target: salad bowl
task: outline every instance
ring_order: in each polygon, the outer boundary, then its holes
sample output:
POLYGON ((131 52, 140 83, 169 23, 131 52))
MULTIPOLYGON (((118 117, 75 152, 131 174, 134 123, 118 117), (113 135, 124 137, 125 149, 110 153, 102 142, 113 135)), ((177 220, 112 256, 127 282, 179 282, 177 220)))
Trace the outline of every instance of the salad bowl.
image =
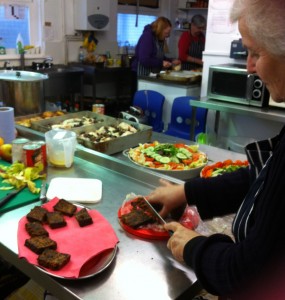
POLYGON ((140 166, 160 173, 169 176, 174 177, 178 179, 185 180, 196 177, 199 177, 201 170, 205 167, 208 162, 207 155, 203 152, 199 151, 198 145, 188 145, 180 143, 174 144, 156 142, 141 144, 138 147, 129 149, 128 154, 130 161, 140 166))

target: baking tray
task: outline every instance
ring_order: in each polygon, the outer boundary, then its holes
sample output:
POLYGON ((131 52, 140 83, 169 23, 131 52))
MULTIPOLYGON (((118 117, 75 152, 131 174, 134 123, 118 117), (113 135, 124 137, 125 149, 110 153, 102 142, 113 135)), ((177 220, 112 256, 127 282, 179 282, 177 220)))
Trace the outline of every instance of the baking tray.
POLYGON ((77 134, 77 139, 78 143, 84 146, 93 150, 107 154, 113 154, 138 145, 139 143, 143 143, 150 142, 152 137, 152 127, 142 124, 137 123, 122 119, 109 117, 105 119, 103 123, 99 123, 92 125, 82 127, 78 127, 71 130, 77 134), (127 123, 139 130, 135 133, 125 136, 116 138, 112 140, 103 142, 95 143, 79 138, 80 134, 98 130, 101 126, 116 126, 122 122, 127 123))
POLYGON ((184 82, 200 82, 202 77, 202 72, 189 71, 183 70, 185 71, 171 71, 161 72, 159 75, 159 77, 166 80, 184 82))
MULTIPOLYGON (((22 116, 18 116, 14 118, 15 121, 17 125, 25 127, 32 128, 34 122, 39 122, 49 120, 52 118, 55 118, 60 116, 45 117, 44 114, 45 112, 41 112, 43 113, 30 114, 22 116), (23 123, 17 123, 22 121, 26 121, 26 125, 23 123), (31 120, 35 118, 41 118, 37 120, 31 120)), ((64 112, 64 116, 65 116, 69 113, 64 112)), ((47 112, 49 111, 45 111, 47 112)), ((55 113, 54 111, 53 113, 55 113)))
MULTIPOLYGON (((65 115, 54 117, 47 119, 41 120, 34 122, 32 122, 31 127, 33 129, 37 131, 44 132, 46 132, 52 129, 51 126, 52 125, 60 124, 63 121, 74 118, 81 118, 83 117, 94 118, 100 123, 104 122, 104 121, 109 119, 111 117, 100 114, 90 111, 81 111, 79 112, 69 113, 65 115)), ((70 130, 75 128, 67 129, 65 128, 66 130, 70 130)))

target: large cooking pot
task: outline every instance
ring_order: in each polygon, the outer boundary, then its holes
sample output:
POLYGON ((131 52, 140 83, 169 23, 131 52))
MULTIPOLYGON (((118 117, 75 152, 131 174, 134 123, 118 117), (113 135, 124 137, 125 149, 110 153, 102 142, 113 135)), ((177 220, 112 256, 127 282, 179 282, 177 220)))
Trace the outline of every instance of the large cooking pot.
POLYGON ((15 116, 19 116, 31 114, 40 113, 44 110, 43 83, 43 80, 48 79, 48 75, 34 72, 22 71, 4 70, 0 70, 0 102, 3 102, 3 106, 14 107, 15 116))

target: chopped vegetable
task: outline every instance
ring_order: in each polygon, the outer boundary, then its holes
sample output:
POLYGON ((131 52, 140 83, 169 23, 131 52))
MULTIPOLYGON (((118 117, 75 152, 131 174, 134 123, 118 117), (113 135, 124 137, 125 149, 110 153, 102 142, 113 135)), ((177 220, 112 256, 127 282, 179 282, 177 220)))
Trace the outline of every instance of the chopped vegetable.
POLYGON ((201 177, 207 178, 210 177, 214 177, 227 173, 235 171, 242 167, 247 167, 248 165, 248 160, 242 161, 239 160, 233 161, 229 159, 222 162, 218 162, 212 165, 208 165, 203 168, 201 172, 201 177))
POLYGON ((199 167, 201 167, 207 163, 207 159, 206 154, 198 151, 198 145, 173 144, 165 143, 163 144, 156 141, 150 144, 140 144, 139 147, 135 148, 129 150, 129 157, 135 162, 146 167, 158 169, 169 170, 187 170, 199 167))
POLYGON ((45 178, 47 174, 42 174, 43 170, 44 170, 42 162, 36 164, 34 167, 27 167, 22 163, 16 162, 9 166, 0 165, 0 177, 3 177, 2 183, 9 185, 1 185, 0 190, 6 190, 14 188, 18 189, 24 186, 27 186, 29 190, 33 193, 39 193, 41 189, 36 187, 35 180, 41 178, 45 178))

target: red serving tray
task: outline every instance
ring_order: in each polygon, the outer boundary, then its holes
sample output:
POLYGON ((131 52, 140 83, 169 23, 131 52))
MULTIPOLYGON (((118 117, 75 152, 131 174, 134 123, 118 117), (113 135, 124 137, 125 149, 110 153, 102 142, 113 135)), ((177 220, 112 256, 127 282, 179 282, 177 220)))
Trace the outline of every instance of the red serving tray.
MULTIPOLYGON (((161 228, 162 225, 157 226, 157 230, 151 228, 141 226, 140 228, 136 229, 133 228, 121 222, 120 217, 128 212, 128 209, 130 212, 131 206, 131 202, 136 200, 138 198, 134 198, 127 202, 122 206, 119 208, 118 213, 119 222, 121 226, 125 231, 134 235, 145 239, 160 240, 168 239, 171 236, 168 232, 161 228)), ((193 229, 198 225, 199 221, 199 217, 198 215, 194 215, 192 221, 191 219, 191 223, 184 221, 185 220, 185 216, 180 219, 180 223, 184 226, 190 229, 193 229)))

